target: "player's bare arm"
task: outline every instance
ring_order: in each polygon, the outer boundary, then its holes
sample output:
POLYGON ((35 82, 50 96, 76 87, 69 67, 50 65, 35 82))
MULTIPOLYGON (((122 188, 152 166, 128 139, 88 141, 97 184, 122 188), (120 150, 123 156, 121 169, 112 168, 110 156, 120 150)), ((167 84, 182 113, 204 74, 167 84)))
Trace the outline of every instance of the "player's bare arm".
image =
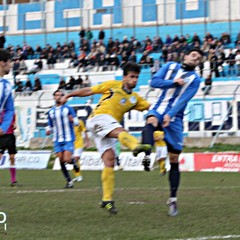
POLYGON ((63 96, 62 96, 61 101, 63 104, 68 101, 66 100, 71 97, 83 97, 93 95, 92 89, 90 87, 86 87, 78 90, 76 90, 67 94, 63 96))

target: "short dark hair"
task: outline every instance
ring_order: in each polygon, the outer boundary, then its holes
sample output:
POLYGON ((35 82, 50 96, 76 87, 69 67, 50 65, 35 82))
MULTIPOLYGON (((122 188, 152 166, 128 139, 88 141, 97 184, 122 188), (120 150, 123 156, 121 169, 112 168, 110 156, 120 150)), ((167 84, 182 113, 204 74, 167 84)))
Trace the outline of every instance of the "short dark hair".
POLYGON ((123 75, 126 76, 129 72, 133 72, 140 73, 141 70, 139 65, 133 62, 128 62, 124 65, 123 70, 123 75))
POLYGON ((1 49, 0 50, 0 61, 6 62, 11 59, 11 55, 10 54, 7 50, 1 49))
POLYGON ((192 47, 194 48, 191 48, 185 52, 185 55, 189 55, 191 52, 196 51, 202 56, 204 55, 202 50, 201 49, 197 47, 192 47))
POLYGON ((54 91, 53 95, 54 97, 56 93, 59 92, 62 94, 63 97, 65 94, 63 90, 59 89, 55 90, 57 91, 54 91))

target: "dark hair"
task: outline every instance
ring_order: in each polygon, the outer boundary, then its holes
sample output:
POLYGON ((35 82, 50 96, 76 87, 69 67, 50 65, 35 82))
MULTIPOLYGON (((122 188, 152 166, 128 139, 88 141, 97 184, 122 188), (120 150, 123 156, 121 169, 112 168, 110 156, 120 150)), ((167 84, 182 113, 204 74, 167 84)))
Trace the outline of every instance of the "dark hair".
POLYGON ((189 55, 191 52, 196 51, 202 56, 204 55, 202 50, 201 49, 197 47, 192 47, 194 48, 191 48, 185 52, 185 55, 189 55))
POLYGON ((140 73, 140 69, 141 70, 139 65, 133 62, 128 62, 124 65, 123 70, 123 75, 126 76, 129 72, 133 72, 140 73))
POLYGON ((55 90, 57 91, 54 91, 53 95, 54 97, 56 93, 59 92, 62 94, 63 97, 65 94, 63 90, 59 89, 55 90))
POLYGON ((1 49, 0 50, 0 61, 6 62, 11 59, 11 55, 10 54, 7 50, 1 49))

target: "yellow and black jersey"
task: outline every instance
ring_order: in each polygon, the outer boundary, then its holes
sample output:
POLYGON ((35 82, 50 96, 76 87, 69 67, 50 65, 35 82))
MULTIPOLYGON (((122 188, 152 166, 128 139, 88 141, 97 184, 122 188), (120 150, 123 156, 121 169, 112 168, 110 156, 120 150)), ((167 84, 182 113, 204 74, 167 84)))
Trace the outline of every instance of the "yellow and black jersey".
POLYGON ((87 132, 86 131, 86 128, 84 122, 81 120, 79 120, 79 124, 78 126, 74 126, 74 131, 75 137, 74 148, 76 149, 83 148, 84 146, 83 133, 87 132))
POLYGON ((124 114, 130 110, 134 110, 143 111, 148 109, 150 105, 146 100, 141 97, 135 92, 127 93, 123 88, 123 82, 121 81, 111 80, 91 87, 93 93, 96 94, 102 94, 102 97, 90 116, 91 117, 101 114, 108 114, 110 115, 118 121, 120 122, 122 119, 124 114))
POLYGON ((166 146, 166 144, 164 140, 163 141, 164 137, 164 132, 162 131, 155 131, 154 134, 155 147, 161 147, 166 146))

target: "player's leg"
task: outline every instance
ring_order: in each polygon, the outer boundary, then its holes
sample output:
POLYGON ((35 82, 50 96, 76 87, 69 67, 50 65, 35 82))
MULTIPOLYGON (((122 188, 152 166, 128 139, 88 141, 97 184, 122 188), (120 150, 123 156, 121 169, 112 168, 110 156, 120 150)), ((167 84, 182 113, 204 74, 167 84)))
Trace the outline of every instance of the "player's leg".
MULTIPOLYGON (((145 144, 151 145, 153 148, 154 144, 154 131, 157 129, 158 123, 159 122, 157 117, 152 115, 151 115, 147 118, 146 123, 142 131, 142 143, 145 144)), ((150 171, 150 159, 151 149, 147 151, 145 151, 145 156, 143 159, 142 163, 145 171, 150 171)))
POLYGON ((170 193, 170 197, 167 202, 169 206, 169 213, 167 213, 171 216, 175 216, 178 214, 177 201, 177 192, 179 187, 180 181, 179 160, 179 156, 182 150, 183 143, 182 124, 181 120, 175 119, 175 122, 169 125, 170 126, 165 129, 165 137, 167 145, 169 155, 170 167, 169 175, 170 193))
POLYGON ((102 157, 104 164, 104 168, 102 172, 101 178, 102 184, 102 199, 101 206, 102 208, 106 208, 111 214, 115 214, 117 213, 117 209, 115 207, 113 199, 114 187, 115 182, 114 175, 114 170, 115 152, 112 150, 114 149, 108 149, 103 153, 102 157))
POLYGON ((148 151, 152 148, 152 146, 148 144, 140 144, 137 138, 128 133, 125 129, 121 127, 116 127, 118 128, 113 129, 107 136, 111 138, 118 138, 119 142, 126 147, 133 151, 133 155, 136 156, 141 152, 148 151))
POLYGON ((73 143, 72 145, 69 141, 66 145, 65 143, 64 149, 69 149, 62 152, 62 162, 64 162, 65 169, 64 170, 67 177, 66 176, 67 183, 65 187, 66 188, 72 188, 73 186, 73 182, 69 173, 67 169, 66 168, 65 163, 71 164, 72 160, 72 157, 73 143), (72 147, 69 147, 69 143, 72 146, 72 147))
POLYGON ((83 149, 81 148, 77 149, 75 149, 74 152, 72 159, 73 167, 73 171, 75 178, 74 177, 73 181, 79 182, 83 180, 83 179, 80 167, 80 157, 82 153, 83 149))
POLYGON ((15 154, 17 153, 16 144, 16 139, 14 135, 15 134, 8 134, 4 136, 6 137, 6 139, 7 149, 9 154, 10 166, 9 170, 11 179, 11 186, 16 186, 17 184, 16 175, 15 158, 15 154))

